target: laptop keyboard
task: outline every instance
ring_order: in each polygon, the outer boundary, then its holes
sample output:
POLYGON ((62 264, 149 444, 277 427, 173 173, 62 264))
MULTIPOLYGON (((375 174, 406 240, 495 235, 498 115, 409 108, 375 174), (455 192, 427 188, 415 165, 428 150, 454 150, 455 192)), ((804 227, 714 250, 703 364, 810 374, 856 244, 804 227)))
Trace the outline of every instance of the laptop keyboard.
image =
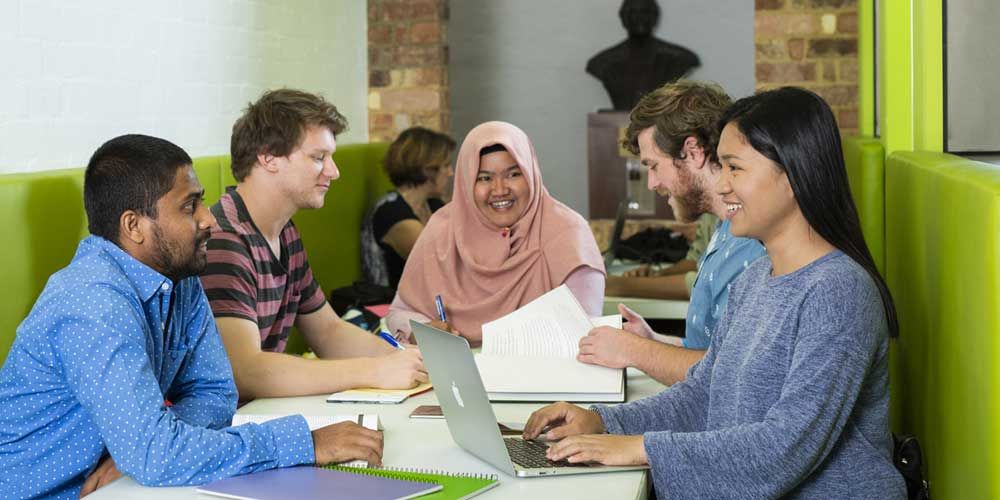
POLYGON ((504 441, 509 455, 512 461, 521 466, 527 468, 575 467, 586 467, 590 465, 581 463, 572 463, 565 461, 551 461, 546 458, 546 452, 548 445, 542 442, 511 438, 505 438, 504 441))

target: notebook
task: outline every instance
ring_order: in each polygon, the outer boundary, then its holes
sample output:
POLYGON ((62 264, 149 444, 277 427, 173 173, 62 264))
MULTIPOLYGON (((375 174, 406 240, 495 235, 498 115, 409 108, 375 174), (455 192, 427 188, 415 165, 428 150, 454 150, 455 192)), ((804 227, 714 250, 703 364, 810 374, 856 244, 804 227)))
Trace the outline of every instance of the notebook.
POLYGON ((530 401, 547 402, 560 401, 583 402, 625 402, 625 370, 585 364, 575 360, 579 350, 579 342, 594 326, 605 325, 620 328, 622 323, 620 314, 590 319, 567 286, 562 285, 509 314, 482 326, 482 351, 474 357, 490 401, 530 401))
POLYGON ((398 468, 375 468, 361 469, 340 465, 331 465, 324 468, 338 470, 367 475, 422 482, 433 482, 441 485, 442 489, 422 497, 421 500, 460 500, 474 497, 492 488, 496 487, 499 483, 498 477, 494 474, 449 473, 444 471, 398 468))
POLYGON ((411 396, 431 390, 432 386, 428 381, 410 389, 382 389, 368 388, 343 391, 331 394, 325 401, 330 402, 365 403, 397 404, 402 402, 411 396))
POLYGON ((228 498, 262 500, 295 498, 300 499, 318 498, 351 500, 360 499, 383 500, 398 500, 414 498, 442 490, 442 485, 432 482, 373 475, 358 474, 350 471, 308 466, 275 469, 219 480, 200 487, 196 491, 200 493, 228 498))
MULTIPOLYGON (((351 421, 372 430, 382 430, 381 422, 377 414, 344 414, 346 415, 304 416, 310 431, 323 427, 346 421, 351 421)), ((254 423, 258 424, 278 418, 289 416, 289 414, 235 414, 232 421, 232 426, 242 425, 248 423, 254 423)), ((367 467, 367 461, 357 460, 347 463, 359 467, 367 467)))

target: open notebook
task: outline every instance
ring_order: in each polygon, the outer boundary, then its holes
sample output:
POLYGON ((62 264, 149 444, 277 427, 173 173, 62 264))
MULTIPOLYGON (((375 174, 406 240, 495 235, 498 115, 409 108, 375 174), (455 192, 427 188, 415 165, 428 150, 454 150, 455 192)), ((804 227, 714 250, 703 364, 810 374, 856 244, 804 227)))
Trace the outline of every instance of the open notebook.
POLYGON ((402 402, 410 396, 422 393, 430 390, 432 386, 428 381, 410 389, 385 389, 367 388, 347 390, 331 394, 326 400, 327 402, 366 403, 397 404, 402 402))
MULTIPOLYGON (((312 415, 303 415, 310 431, 323 427, 346 421, 354 422, 362 426, 372 430, 382 430, 381 422, 377 414, 346 414, 342 415, 326 415, 322 416, 312 415)), ((235 414, 232 421, 232 426, 236 426, 249 423, 255 423, 259 424, 271 420, 292 415, 290 414, 235 414)), ((367 461, 357 460, 343 464, 344 465, 359 467, 367 467, 367 461)))
POLYGON ((623 321, 619 315, 590 319, 567 287, 562 285, 507 315, 482 326, 483 337, 481 353, 476 355, 476 363, 491 401, 526 401, 625 402, 625 381, 624 370, 584 364, 576 360, 579 342, 595 326, 605 325, 620 328, 623 321))

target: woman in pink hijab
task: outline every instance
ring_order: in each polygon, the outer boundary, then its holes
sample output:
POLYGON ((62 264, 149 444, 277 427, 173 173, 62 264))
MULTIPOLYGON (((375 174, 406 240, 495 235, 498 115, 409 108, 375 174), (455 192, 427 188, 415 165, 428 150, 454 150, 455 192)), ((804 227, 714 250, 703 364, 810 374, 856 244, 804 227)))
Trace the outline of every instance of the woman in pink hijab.
POLYGON ((590 316, 601 315, 605 282, 605 272, 602 258, 586 221, 577 213, 551 196, 542 183, 540 167, 532 144, 523 131, 509 123, 493 121, 481 124, 468 133, 457 157, 453 200, 434 214, 421 234, 408 259, 387 319, 389 328, 400 338, 409 339, 409 319, 415 319, 464 336, 474 345, 481 343, 481 325, 511 312, 564 282, 590 316), (434 300, 438 294, 442 297, 448 324, 440 322, 434 300))

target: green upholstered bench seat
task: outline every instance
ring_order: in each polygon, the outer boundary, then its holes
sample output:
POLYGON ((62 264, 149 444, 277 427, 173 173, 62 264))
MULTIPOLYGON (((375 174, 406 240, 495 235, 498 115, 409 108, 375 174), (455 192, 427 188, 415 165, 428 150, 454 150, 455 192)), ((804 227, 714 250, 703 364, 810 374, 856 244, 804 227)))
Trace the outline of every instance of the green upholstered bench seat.
MULTIPOLYGON (((83 168, 34 173, 0 175, 0 226, 4 243, 0 255, 3 264, 0 268, 0 364, 5 359, 18 326, 29 311, 51 274, 68 264, 80 240, 88 234, 83 201, 83 168)), ((360 227, 364 213, 373 200, 393 187, 380 165, 388 145, 373 143, 342 145, 333 157, 341 172, 341 178, 333 183, 322 209, 300 212, 294 219, 302 234, 316 278, 325 291, 349 284, 360 277, 360 227)), ((194 166, 200 181, 206 190, 206 203, 216 203, 226 186, 235 184, 230 169, 230 157, 225 155, 194 158, 194 166)), ((300 352, 304 344, 298 339, 292 339, 289 352, 300 352)))
POLYGON ((887 280, 896 302, 901 332, 896 351, 900 365, 892 383, 900 431, 917 435, 922 443, 931 490, 935 498, 1000 498, 1000 406, 1000 198, 1000 167, 939 153, 899 152, 889 155, 886 164, 885 231, 887 280))

